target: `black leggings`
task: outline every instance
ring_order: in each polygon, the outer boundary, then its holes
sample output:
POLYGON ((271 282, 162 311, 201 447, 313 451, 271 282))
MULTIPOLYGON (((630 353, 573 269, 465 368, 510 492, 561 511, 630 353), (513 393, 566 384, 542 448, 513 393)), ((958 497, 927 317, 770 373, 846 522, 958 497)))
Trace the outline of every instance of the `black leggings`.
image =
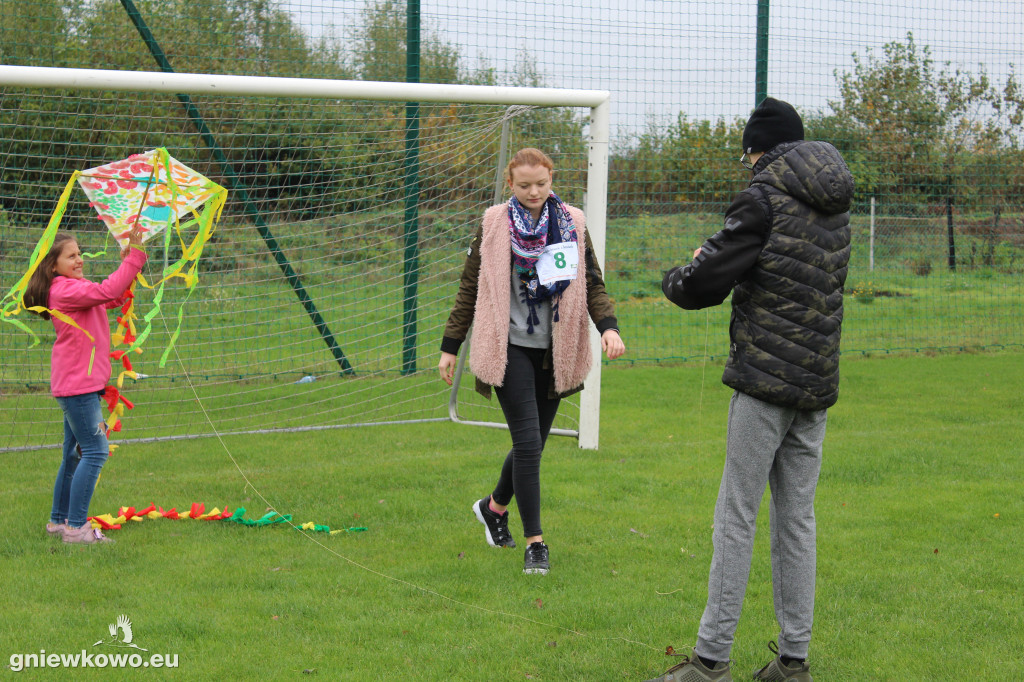
POLYGON ((495 503, 507 506, 514 495, 524 529, 524 538, 542 535, 540 516, 540 484, 539 477, 541 454, 560 402, 558 398, 550 399, 548 395, 553 369, 541 369, 548 350, 522 347, 509 344, 508 349, 508 361, 502 387, 495 389, 509 427, 513 445, 503 464, 500 477, 492 495, 495 503))

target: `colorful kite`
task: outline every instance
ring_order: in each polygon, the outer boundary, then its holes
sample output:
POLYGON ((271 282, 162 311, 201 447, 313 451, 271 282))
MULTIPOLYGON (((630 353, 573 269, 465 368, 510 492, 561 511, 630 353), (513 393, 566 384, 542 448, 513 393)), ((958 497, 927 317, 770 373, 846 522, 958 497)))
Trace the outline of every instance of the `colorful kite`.
POLYGON ((170 156, 165 149, 161 148, 83 171, 78 175, 77 180, 102 220, 122 247, 127 243, 126 234, 137 222, 143 226, 143 243, 217 197, 227 193, 224 189, 170 156))
MULTIPOLYGON (((120 394, 125 376, 137 378, 128 358, 130 352, 142 353, 141 346, 152 330, 152 321, 159 313, 166 282, 180 277, 189 289, 177 311, 177 325, 158 363, 163 367, 180 333, 184 305, 198 283, 198 264, 204 247, 211 237, 227 199, 227 190, 173 158, 165 148, 157 148, 122 160, 73 173, 62 193, 46 228, 34 250, 26 273, 3 298, 2 319, 30 334, 36 346, 39 341, 35 333, 14 316, 24 309, 23 298, 28 281, 50 249, 66 210, 75 182, 79 183, 111 235, 122 245, 127 243, 126 235, 136 223, 142 226, 144 243, 162 233, 165 253, 170 253, 172 238, 180 245, 181 257, 163 268, 160 279, 151 286, 140 272, 136 281, 144 287, 155 290, 151 308, 143 318, 145 324, 141 332, 136 329, 135 282, 130 287, 111 341, 113 346, 128 346, 111 353, 112 358, 121 362, 124 369, 119 374, 115 385, 106 388, 105 398, 111 411, 107 432, 120 430, 120 416, 133 405, 120 394)), ((34 312, 46 312, 77 327, 64 313, 39 307, 34 312)))

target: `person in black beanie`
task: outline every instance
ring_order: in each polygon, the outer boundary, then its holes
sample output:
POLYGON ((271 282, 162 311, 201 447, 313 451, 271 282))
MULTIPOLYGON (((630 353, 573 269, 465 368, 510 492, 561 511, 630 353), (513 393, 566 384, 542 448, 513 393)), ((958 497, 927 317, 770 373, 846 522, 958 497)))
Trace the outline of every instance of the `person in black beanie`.
POLYGON ((769 151, 779 144, 804 140, 804 130, 802 120, 793 106, 786 102, 768 97, 758 105, 749 118, 742 135, 743 152, 748 155, 769 151))
POLYGON ((664 682, 731 681, 730 654, 749 575, 758 510, 766 486, 771 487, 770 522, 774 608, 779 626, 778 645, 768 644, 775 658, 753 674, 756 680, 812 681, 807 660, 813 617, 816 563, 816 531, 813 502, 820 469, 827 408, 837 402, 843 293, 850 253, 849 211, 854 189, 853 177, 837 149, 827 142, 805 141, 802 120, 791 104, 768 97, 755 108, 743 130, 741 163, 753 172, 750 185, 737 195, 725 214, 724 227, 695 251, 691 263, 668 270, 661 285, 667 299, 691 311, 720 304, 732 293, 729 354, 722 382, 734 389, 729 409, 725 465, 715 510, 708 599, 692 655, 658 679, 664 682))

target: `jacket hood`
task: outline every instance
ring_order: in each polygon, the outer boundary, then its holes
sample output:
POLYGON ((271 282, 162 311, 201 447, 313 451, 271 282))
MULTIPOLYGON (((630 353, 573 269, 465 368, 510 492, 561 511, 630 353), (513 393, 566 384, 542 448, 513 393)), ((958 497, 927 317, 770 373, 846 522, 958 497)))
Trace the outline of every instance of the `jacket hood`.
POLYGON ((827 142, 815 141, 798 141, 777 145, 758 161, 751 184, 764 183, 772 186, 826 214, 832 215, 849 212, 854 190, 854 181, 851 173, 837 149, 827 142))

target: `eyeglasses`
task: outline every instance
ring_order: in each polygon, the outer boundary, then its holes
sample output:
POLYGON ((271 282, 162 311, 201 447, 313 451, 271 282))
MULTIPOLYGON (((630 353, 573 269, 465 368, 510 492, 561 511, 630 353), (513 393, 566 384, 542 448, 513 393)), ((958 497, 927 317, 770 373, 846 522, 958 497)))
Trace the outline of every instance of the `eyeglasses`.
POLYGON ((745 151, 740 157, 739 161, 742 166, 748 170, 753 170, 754 164, 750 160, 747 153, 745 151))

